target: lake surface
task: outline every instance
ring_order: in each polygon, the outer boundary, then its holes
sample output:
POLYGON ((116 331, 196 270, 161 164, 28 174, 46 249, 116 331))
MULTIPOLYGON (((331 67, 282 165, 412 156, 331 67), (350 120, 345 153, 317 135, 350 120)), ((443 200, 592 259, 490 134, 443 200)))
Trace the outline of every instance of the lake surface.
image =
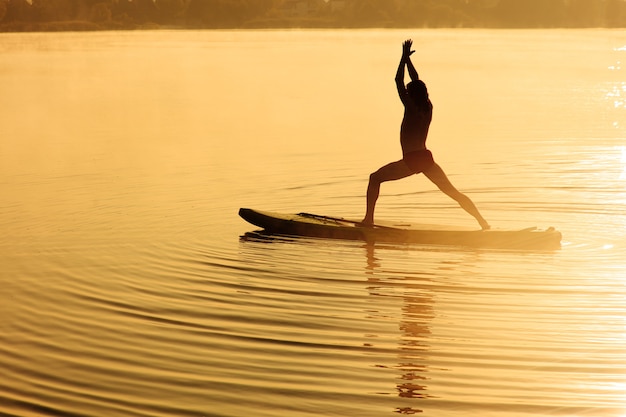
MULTIPOLYGON (((164 31, 0 35, 0 414, 10 416, 291 416, 566 416, 625 417, 626 408, 626 32, 602 30, 560 31, 407 30, 291 31, 164 31), (402 110, 393 82, 404 38, 414 38, 414 61, 436 107, 428 145, 454 184, 472 198, 494 228, 555 227, 563 233, 563 248, 556 251, 512 251, 284 238, 267 241, 240 237, 257 229, 237 217, 239 207, 361 218, 369 172, 401 156, 398 136, 402 110)), ((475 221, 421 176, 383 185, 376 218, 475 227, 475 221)))

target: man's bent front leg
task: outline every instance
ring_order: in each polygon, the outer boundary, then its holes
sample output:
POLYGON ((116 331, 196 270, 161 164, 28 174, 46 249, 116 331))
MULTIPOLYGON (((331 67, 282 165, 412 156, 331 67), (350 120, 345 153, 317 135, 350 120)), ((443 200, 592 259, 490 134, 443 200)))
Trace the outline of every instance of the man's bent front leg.
POLYGON ((376 173, 370 175, 369 180, 366 196, 366 213, 364 218, 362 222, 365 225, 373 225, 374 214, 376 203, 379 196, 381 183, 376 176, 376 173))
POLYGON ((372 225, 374 222, 374 214, 376 203, 378 199, 380 191, 380 185, 384 182, 398 180, 414 174, 406 164, 401 160, 386 165, 370 175, 369 180, 366 197, 367 203, 366 214, 362 222, 365 225, 372 225))

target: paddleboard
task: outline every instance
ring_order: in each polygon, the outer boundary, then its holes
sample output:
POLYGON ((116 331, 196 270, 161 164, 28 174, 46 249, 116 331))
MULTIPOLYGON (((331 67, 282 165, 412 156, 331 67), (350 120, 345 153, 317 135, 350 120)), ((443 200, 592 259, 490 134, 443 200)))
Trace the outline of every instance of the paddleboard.
POLYGON ((511 249, 560 249, 561 233, 553 228, 541 229, 534 227, 517 230, 492 229, 487 231, 471 229, 465 229, 400 222, 380 222, 373 226, 364 226, 355 220, 307 213, 287 214, 241 208, 238 214, 246 221, 261 228, 266 232, 272 234, 338 239, 386 242, 409 243, 432 245, 443 245, 511 249))

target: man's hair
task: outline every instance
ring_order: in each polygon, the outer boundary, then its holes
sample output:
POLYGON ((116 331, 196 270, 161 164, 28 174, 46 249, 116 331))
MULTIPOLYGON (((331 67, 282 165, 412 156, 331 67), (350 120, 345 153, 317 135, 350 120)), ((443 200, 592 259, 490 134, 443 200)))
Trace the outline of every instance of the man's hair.
POLYGON ((408 83, 407 88, 408 93, 411 98, 416 105, 425 105, 428 101, 429 97, 427 88, 424 82, 420 80, 415 80, 417 81, 412 81, 408 83))

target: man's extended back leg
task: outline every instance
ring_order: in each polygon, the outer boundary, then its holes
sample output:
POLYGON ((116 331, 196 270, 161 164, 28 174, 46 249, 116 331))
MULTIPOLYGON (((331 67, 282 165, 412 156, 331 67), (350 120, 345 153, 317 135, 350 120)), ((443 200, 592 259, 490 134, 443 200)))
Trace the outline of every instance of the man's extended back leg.
POLYGON ((436 163, 423 172, 440 190, 453 199, 467 212, 477 220, 483 229, 489 229, 490 226, 482 216, 472 201, 467 196, 456 189, 449 180, 447 176, 440 166, 436 163))

